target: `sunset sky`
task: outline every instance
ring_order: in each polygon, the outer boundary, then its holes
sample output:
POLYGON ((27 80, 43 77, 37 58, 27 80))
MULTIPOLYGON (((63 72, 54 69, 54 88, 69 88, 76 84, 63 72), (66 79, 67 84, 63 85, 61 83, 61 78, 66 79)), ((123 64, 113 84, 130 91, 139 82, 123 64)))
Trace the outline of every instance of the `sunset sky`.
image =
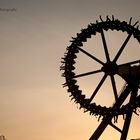
MULTIPOLYGON (((101 14, 103 19, 105 19, 106 15, 112 15, 121 20, 125 20, 129 22, 130 17, 133 17, 133 23, 140 20, 139 12, 140 12, 140 0, 60 0, 0 0, 0 81, 0 134, 4 135, 7 140, 84 140, 88 140, 100 123, 96 117, 88 115, 90 113, 83 113, 83 110, 77 109, 77 105, 70 101, 69 95, 66 90, 62 85, 65 81, 63 77, 61 77, 62 72, 59 70, 61 58, 64 54, 66 47, 70 44, 71 36, 75 37, 77 32, 80 32, 80 28, 85 28, 91 22, 96 22, 101 14), (14 9, 16 9, 12 11, 1 10, 4 9, 14 9)), ((131 124, 131 128, 129 132, 128 139, 140 137, 140 117, 134 115, 131 124)), ((101 140, 119 140, 120 135, 117 131, 110 127, 109 126, 100 139, 101 140)), ((136 46, 128 51, 127 56, 122 61, 127 58, 131 60, 134 57, 140 53, 140 49, 136 50, 138 45, 136 42, 130 42, 132 46, 136 46)), ((95 85, 95 79, 89 79, 93 80, 93 84, 81 82, 85 91, 86 92, 90 93, 91 87, 95 85)), ((118 42, 124 37, 117 34, 113 37, 107 39, 118 42)), ((122 116, 118 125, 121 126, 123 122, 122 116)), ((110 102, 111 98, 105 99, 105 103, 110 102)), ((105 88, 104 91, 109 92, 110 88, 105 88)), ((84 62, 84 57, 81 57, 81 62, 84 62)), ((90 62, 85 61, 88 66, 90 66, 90 62)), ((102 105, 102 99, 99 95, 99 99, 102 105)), ((95 46, 95 51, 99 50, 96 45, 95 46)), ((81 71, 85 69, 85 67, 81 67, 81 71)), ((99 51, 99 56, 102 55, 99 51)), ((113 47, 111 52, 113 52, 113 47)))

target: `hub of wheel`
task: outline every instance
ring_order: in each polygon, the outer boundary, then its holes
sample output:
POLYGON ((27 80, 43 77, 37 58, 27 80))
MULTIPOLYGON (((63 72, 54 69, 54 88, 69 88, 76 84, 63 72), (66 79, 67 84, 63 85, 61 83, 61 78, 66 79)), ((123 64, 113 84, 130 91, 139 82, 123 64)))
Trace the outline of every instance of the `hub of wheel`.
POLYGON ((111 75, 115 75, 117 73, 118 69, 118 67, 116 63, 112 62, 107 62, 107 64, 106 62, 102 68, 102 71, 106 73, 104 74, 111 75))

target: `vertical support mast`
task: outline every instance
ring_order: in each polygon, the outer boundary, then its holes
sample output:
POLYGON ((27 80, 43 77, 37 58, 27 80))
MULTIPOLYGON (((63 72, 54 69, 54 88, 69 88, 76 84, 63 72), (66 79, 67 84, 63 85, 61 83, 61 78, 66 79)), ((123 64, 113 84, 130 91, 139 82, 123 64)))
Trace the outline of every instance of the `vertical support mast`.
MULTIPOLYGON (((122 133, 121 138, 120 140, 126 140, 129 128, 132 117, 133 111, 132 107, 127 114, 126 117, 124 124, 122 133)), ((136 101, 135 100, 135 99, 137 95, 137 90, 139 89, 135 88, 132 90, 130 101, 130 104, 136 101)))
MULTIPOLYGON (((121 134, 121 139, 119 140, 126 140, 130 124, 132 116, 133 110, 132 108, 126 115, 126 120, 125 118, 123 129, 121 130, 113 124, 112 123, 113 114, 111 115, 107 115, 109 116, 104 117, 102 121, 98 127, 90 138, 89 140, 98 140, 101 135, 109 124, 111 126, 115 129, 118 130, 121 134)), ((123 103, 129 94, 131 93, 130 103, 132 103, 134 101, 137 94, 137 89, 136 87, 133 91, 132 89, 132 93, 129 86, 126 87, 126 88, 120 96, 118 100, 114 106, 112 107, 120 107, 123 103)))

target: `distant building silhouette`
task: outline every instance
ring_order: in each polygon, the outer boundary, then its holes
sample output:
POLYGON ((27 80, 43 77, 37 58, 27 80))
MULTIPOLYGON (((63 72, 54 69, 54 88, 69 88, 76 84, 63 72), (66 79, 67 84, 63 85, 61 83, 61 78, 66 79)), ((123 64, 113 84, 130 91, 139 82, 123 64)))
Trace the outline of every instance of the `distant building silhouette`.
POLYGON ((0 140, 6 140, 5 137, 6 136, 1 135, 0 138, 0 140))

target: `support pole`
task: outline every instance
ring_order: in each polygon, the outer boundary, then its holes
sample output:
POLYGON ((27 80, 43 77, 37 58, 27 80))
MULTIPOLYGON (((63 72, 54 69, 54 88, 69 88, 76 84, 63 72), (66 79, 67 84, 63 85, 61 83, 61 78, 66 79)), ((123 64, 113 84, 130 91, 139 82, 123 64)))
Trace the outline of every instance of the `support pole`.
POLYGON ((110 125, 111 119, 112 121, 112 116, 108 117, 107 117, 103 119, 103 120, 96 130, 90 138, 89 140, 98 140, 98 139, 101 135, 107 126, 109 123, 110 125))
MULTIPOLYGON (((112 123, 113 114, 111 115, 112 114, 108 115, 105 117, 104 117, 102 121, 98 127, 90 138, 89 140, 98 140, 101 135, 108 125, 111 125, 112 123)), ((130 89, 129 85, 127 85, 127 86, 120 96, 116 103, 114 104, 113 108, 118 107, 116 108, 120 108, 120 107, 123 103, 129 94, 131 93, 130 104, 134 101, 137 94, 137 88, 133 89, 135 90, 130 89)), ((126 119, 124 123, 124 126, 122 131, 119 130, 119 127, 117 130, 122 133, 121 139, 119 140, 126 140, 127 135, 131 119, 133 110, 130 111, 130 109, 128 114, 126 114, 126 119)))
MULTIPOLYGON (((121 138, 120 140, 126 140, 127 138, 127 136, 130 124, 132 118, 133 110, 132 108, 131 108, 126 115, 126 117, 123 128, 121 138)), ((130 104, 136 101, 135 100, 135 99, 137 95, 137 90, 139 89, 135 88, 134 88, 131 93, 130 102, 130 104)))
POLYGON ((130 124, 132 116, 133 111, 132 113, 132 111, 130 112, 126 115, 126 120, 125 120, 122 132, 121 139, 119 140, 126 140, 127 138, 127 136, 130 124))

